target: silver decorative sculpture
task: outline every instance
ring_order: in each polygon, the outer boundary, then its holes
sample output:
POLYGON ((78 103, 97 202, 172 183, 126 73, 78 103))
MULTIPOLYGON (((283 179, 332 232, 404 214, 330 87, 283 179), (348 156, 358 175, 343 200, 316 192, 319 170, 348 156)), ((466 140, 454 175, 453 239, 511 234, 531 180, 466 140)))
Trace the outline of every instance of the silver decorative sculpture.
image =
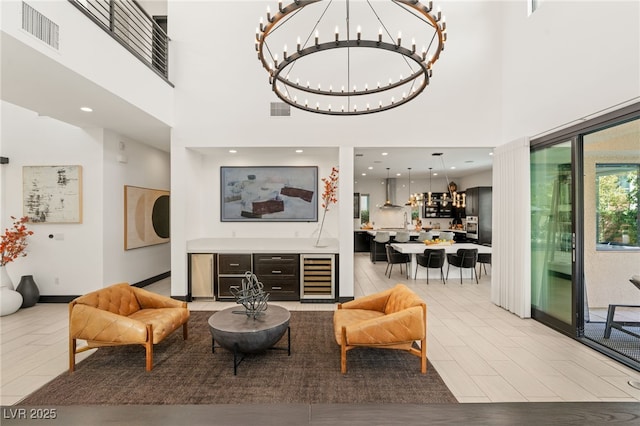
POLYGON ((256 319, 256 317, 262 314, 267 310, 268 306, 267 302, 269 297, 269 293, 265 293, 263 289, 263 284, 257 279, 256 275, 247 270, 242 281, 242 289, 231 288, 231 293, 236 299, 236 303, 241 304, 245 307, 245 311, 234 311, 234 313, 245 314, 249 317, 256 319))

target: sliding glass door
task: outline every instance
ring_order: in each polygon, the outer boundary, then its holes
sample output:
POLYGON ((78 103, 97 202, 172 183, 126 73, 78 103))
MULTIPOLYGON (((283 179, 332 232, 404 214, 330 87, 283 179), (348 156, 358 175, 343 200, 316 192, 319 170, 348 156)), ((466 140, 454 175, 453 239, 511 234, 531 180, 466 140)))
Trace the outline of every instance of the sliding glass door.
POLYGON ((640 102, 569 128, 531 141, 530 163, 531 173, 531 291, 533 318, 570 336, 640 371, 640 283, 640 222, 640 102))
POLYGON ((566 333, 575 334, 575 314, 573 273, 575 258, 575 237, 573 219, 574 210, 572 176, 572 139, 562 142, 532 150, 531 155, 531 170, 532 240, 531 244, 532 254, 532 313, 533 317, 566 333))

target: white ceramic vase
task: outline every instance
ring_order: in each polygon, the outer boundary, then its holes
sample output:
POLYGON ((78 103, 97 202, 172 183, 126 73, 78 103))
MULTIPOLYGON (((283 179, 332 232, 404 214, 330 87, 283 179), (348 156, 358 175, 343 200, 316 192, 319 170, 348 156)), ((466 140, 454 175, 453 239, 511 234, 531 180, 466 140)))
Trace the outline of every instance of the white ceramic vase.
POLYGON ((2 287, 0 290, 0 316, 10 315, 16 312, 21 307, 23 300, 22 295, 16 291, 12 290, 7 287, 2 287))
POLYGON ((6 270, 6 265, 0 265, 0 287, 5 288, 5 287, 11 290, 15 289, 13 285, 12 281, 6 270))

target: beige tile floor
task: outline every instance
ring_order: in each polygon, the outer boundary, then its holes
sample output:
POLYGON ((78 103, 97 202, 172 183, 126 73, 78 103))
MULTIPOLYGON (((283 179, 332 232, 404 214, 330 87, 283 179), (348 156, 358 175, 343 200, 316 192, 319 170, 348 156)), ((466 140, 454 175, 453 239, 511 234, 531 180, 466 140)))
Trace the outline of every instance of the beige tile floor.
MULTIPOLYGON (((405 279, 395 267, 391 279, 384 276, 385 262, 370 263, 367 253, 355 255, 355 292, 356 296, 383 290, 399 282, 403 282, 420 294, 428 303, 428 357, 456 397, 461 402, 619 401, 640 401, 640 391, 628 385, 628 380, 640 380, 639 373, 531 319, 521 319, 490 303, 490 276, 483 275, 478 285, 467 278, 461 286, 456 279, 450 279, 446 285, 433 281, 428 286, 424 280, 405 279)), ((0 319, 1 405, 12 405, 66 370, 68 366, 67 304, 38 304, 0 319)), ((335 304, 314 304, 291 302, 271 302, 295 310, 334 310, 335 304)), ((190 303, 190 310, 216 310, 230 306, 229 302, 199 300, 190 303)), ((169 294, 170 280, 166 279, 146 288, 164 294, 169 294)), ((91 355, 90 351, 79 355, 78 360, 91 355)))

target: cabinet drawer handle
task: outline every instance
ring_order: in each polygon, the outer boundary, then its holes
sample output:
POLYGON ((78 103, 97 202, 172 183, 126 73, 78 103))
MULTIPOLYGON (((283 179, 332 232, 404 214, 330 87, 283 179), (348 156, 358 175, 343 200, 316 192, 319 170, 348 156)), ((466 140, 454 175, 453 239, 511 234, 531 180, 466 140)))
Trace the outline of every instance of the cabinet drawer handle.
POLYGON ((232 263, 228 265, 230 266, 234 266, 236 267, 241 265, 238 263, 232 263))
POLYGON ((272 286, 271 289, 274 290, 280 290, 283 288, 279 286, 272 286))
POLYGON ((283 272, 279 270, 272 270, 271 273, 274 274, 280 274, 283 272))

